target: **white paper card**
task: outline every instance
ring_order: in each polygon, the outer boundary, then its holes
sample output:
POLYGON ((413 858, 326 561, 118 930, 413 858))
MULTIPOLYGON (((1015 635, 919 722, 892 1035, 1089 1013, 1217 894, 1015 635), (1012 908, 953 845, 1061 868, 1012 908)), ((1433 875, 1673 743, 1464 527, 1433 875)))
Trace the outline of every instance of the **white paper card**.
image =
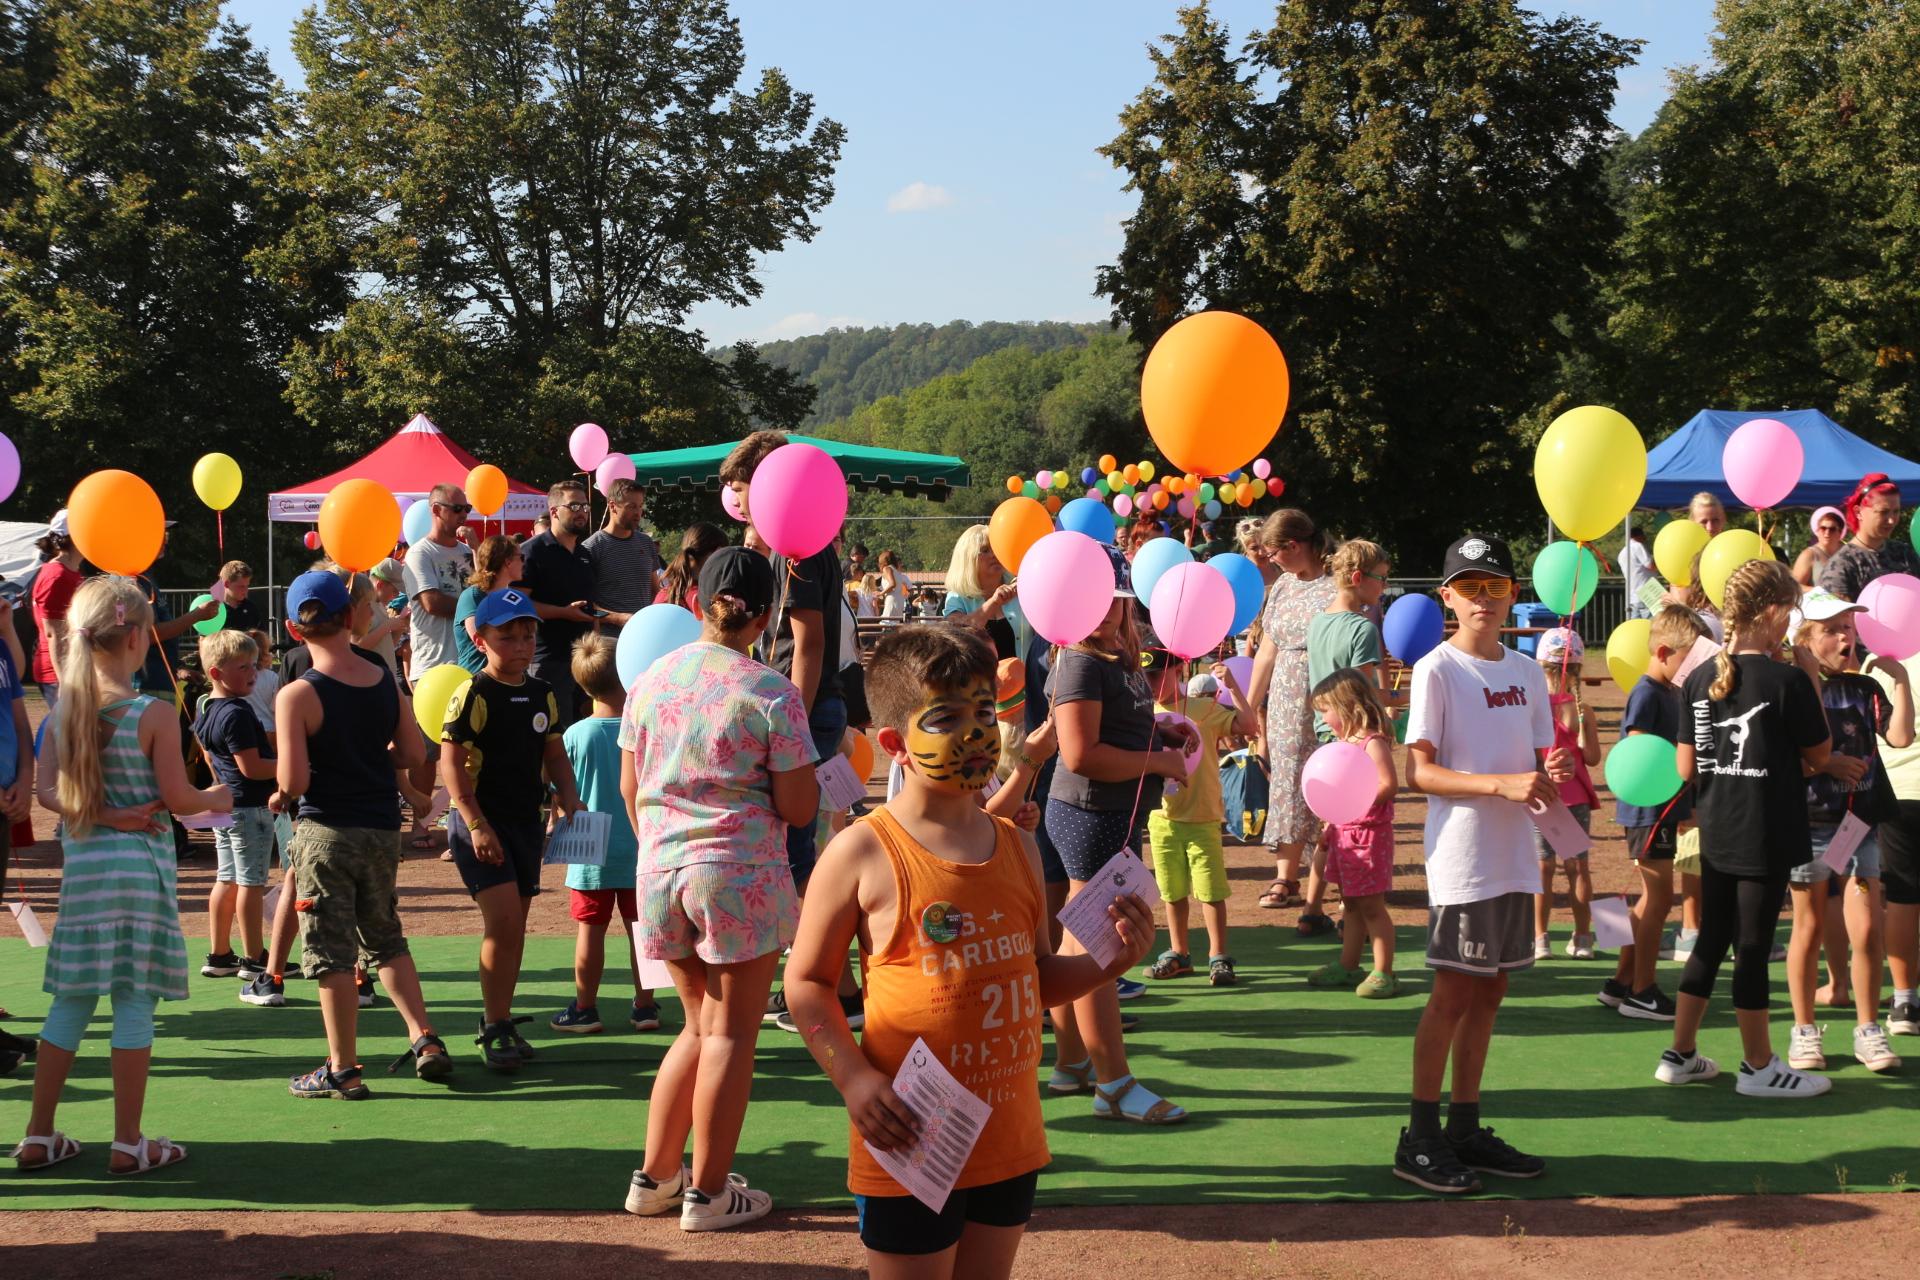
POLYGON ((865 1144, 875 1161, 910 1193, 935 1213, 942 1212, 958 1179, 991 1114, 992 1107, 968 1090, 948 1071, 922 1039, 916 1038, 892 1084, 893 1092, 915 1112, 923 1125, 918 1139, 911 1147, 889 1153, 865 1144))
POLYGON ((1058 916, 1063 925, 1102 968, 1111 964, 1121 955, 1122 944, 1107 910, 1118 897, 1131 893, 1138 894, 1150 909, 1159 906, 1162 900, 1153 876, 1130 847, 1121 850, 1063 907, 1058 916))
POLYGON ((419 825, 424 829, 432 829, 447 812, 450 806, 450 795, 446 787, 438 786, 431 795, 429 807, 419 825))
POLYGON ((664 961, 646 957, 641 953, 636 923, 636 930, 632 937, 634 969, 640 985, 652 992, 675 991, 675 986, 670 968, 664 961))
POLYGON ((1846 867, 1870 829, 1866 823, 1849 811, 1842 818, 1824 855, 1824 861, 1837 874, 1844 874, 1846 867))
POLYGON ((48 936, 32 908, 24 902, 11 902, 6 904, 19 926, 30 948, 40 948, 48 945, 48 936))
POLYGON ((1627 901, 1621 897, 1597 898, 1591 904, 1591 909, 1596 945, 1602 949, 1617 949, 1634 945, 1633 923, 1627 901))
POLYGON ((611 815, 589 810, 581 810, 557 824, 550 835, 543 858, 544 864, 601 866, 605 862, 611 828, 611 815))
POLYGON ((1675 684, 1683 684, 1692 671, 1704 663, 1711 660, 1720 650, 1721 646, 1708 637, 1702 636, 1697 638, 1692 648, 1676 674, 1675 684))
POLYGON ((847 757, 837 753, 816 766, 816 780, 820 789, 823 807, 832 812, 844 812, 865 799, 867 792, 865 780, 859 777, 847 757))
POLYGON ((1642 583, 1637 592, 1637 600, 1651 613, 1656 613, 1663 607, 1661 602, 1667 590, 1663 583, 1656 577, 1649 575, 1642 583))
POLYGON ((196 814, 180 815, 179 820, 182 826, 189 830, 210 830, 230 828, 235 824, 231 813, 204 812, 196 814))
POLYGON ((1591 850, 1592 842, 1590 834, 1581 827, 1564 801, 1557 797, 1545 805, 1529 805, 1529 814, 1546 845, 1560 858, 1567 861, 1591 850))

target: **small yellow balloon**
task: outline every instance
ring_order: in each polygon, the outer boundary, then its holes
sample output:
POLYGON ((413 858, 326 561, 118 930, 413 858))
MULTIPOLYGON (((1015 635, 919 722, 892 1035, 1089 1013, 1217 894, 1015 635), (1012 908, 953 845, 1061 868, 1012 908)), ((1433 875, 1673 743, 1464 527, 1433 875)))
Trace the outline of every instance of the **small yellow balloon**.
POLYGON ((1603 406, 1582 406, 1560 415, 1546 430, 1537 446, 1534 470, 1537 490, 1549 517, 1562 532, 1577 541, 1598 540, 1628 515, 1644 489, 1647 470, 1646 449, 1639 433, 1624 415, 1603 406))
POLYGON ((1774 560, 1772 548, 1751 529, 1738 528, 1727 530, 1714 537, 1700 556, 1700 585, 1716 608, 1723 607, 1727 579, 1742 565, 1754 559, 1774 560))
POLYGON ((1138 465, 1139 476, 1142 481, 1151 482, 1154 478, 1156 471, 1154 464, 1150 461, 1143 460, 1138 465))
POLYGON ((1606 661, 1610 676, 1623 691, 1630 692, 1639 679, 1646 674, 1651 655, 1650 619, 1634 618, 1623 622, 1613 630, 1606 647, 1606 661))
POLYGON ((1662 527, 1655 536, 1652 554, 1655 564, 1662 576, 1675 586, 1686 586, 1692 583, 1692 560, 1706 548, 1711 536, 1703 527, 1687 519, 1677 519, 1662 527))
POLYGON ((417 720, 430 739, 437 741, 446 719, 453 696, 472 680, 472 673, 454 662, 434 666, 415 681, 413 704, 417 720))
POLYGON ((221 511, 231 506, 242 488, 242 472, 236 461, 225 453, 213 452, 203 456, 196 462, 192 474, 192 484, 197 496, 210 509, 221 511))

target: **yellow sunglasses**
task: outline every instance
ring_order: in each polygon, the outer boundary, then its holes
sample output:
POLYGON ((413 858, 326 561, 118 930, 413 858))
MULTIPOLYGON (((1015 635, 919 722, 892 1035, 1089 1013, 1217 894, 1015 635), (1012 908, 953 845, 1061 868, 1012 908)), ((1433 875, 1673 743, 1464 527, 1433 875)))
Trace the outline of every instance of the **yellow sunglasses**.
POLYGON ((1473 599, 1483 595, 1492 600, 1505 600, 1513 594, 1514 584, 1511 579, 1499 578, 1486 578, 1482 579, 1460 578, 1446 584, 1449 589, 1467 599, 1473 599))

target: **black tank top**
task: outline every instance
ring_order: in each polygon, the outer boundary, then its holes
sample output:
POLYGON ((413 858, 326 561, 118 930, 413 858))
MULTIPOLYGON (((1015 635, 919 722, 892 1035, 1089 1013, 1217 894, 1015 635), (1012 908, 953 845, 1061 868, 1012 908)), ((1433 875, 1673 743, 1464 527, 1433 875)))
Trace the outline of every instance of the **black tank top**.
POLYGON ((381 679, 374 686, 356 687, 309 669, 300 678, 313 686, 322 706, 323 724, 308 740, 310 783, 299 804, 298 817, 335 828, 400 830, 399 796, 389 749, 400 708, 398 690, 392 674, 382 665, 381 679))

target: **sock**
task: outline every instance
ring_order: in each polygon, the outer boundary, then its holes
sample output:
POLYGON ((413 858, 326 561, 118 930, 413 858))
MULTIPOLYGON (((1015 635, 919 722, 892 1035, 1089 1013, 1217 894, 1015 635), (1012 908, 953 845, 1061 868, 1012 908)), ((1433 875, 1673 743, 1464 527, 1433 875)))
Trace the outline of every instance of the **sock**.
POLYGON ((1411 1116, 1408 1135, 1415 1139, 1428 1139, 1441 1137, 1443 1133, 1440 1117, 1440 1104, 1438 1100, 1428 1101, 1414 1099, 1411 1104, 1411 1116))
POLYGON ((1815 1024, 1811 1024, 1797 1025, 1793 1028, 1796 1033, 1802 1031, 1811 1032, 1815 1030, 1815 1024))
POLYGON ((1663 1058, 1678 1064, 1684 1064, 1691 1061, 1696 1055, 1697 1050, 1692 1049, 1684 1051, 1672 1047, 1663 1052, 1663 1058))
POLYGON ((1903 1003, 1911 1005, 1917 1002, 1915 989, 1895 989, 1893 994, 1894 1003, 1898 1004, 1903 1003))
POLYGON ((1480 1107, 1478 1102, 1466 1102, 1454 1101, 1449 1105, 1446 1132, 1448 1137, 1456 1139, 1467 1137, 1478 1131, 1480 1127, 1480 1107))

